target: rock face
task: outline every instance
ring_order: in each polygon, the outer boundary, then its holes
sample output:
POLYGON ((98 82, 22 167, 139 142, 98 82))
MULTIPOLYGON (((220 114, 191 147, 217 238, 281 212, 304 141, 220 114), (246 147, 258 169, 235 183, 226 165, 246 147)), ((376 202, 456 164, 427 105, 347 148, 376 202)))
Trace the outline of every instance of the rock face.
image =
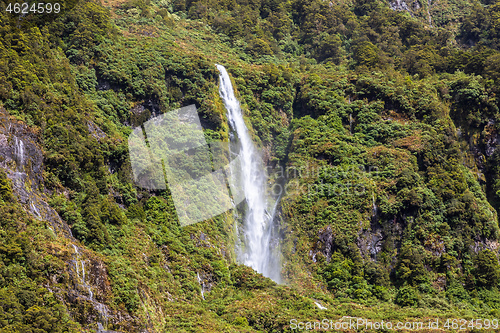
POLYGON ((389 3, 390 7, 392 10, 407 11, 411 13, 411 12, 408 6, 405 1, 401 0, 397 0, 389 3))
POLYGON ((385 235, 383 233, 382 229, 379 225, 377 228, 372 228, 372 230, 364 230, 359 236, 357 240, 357 244, 362 254, 366 258, 370 258, 375 261, 377 254, 381 251, 382 247, 383 240, 385 239, 385 235))
POLYGON ((64 301, 69 305, 71 316, 84 326, 97 328, 97 332, 107 332, 109 333, 114 332, 106 329, 111 326, 124 328, 125 331, 131 331, 133 326, 137 325, 136 320, 129 315, 113 309, 106 305, 106 301, 110 297, 112 292, 108 276, 107 268, 102 260, 90 251, 87 250, 74 244, 70 244, 66 251, 57 253, 66 263, 66 270, 69 274, 69 291, 59 290, 54 286, 55 291, 62 295, 65 295, 64 301))
MULTIPOLYGON (((361 230, 357 240, 357 245, 363 257, 366 259, 376 260, 377 254, 381 251, 384 240, 385 241, 386 237, 381 226, 379 225, 375 225, 369 230, 361 230)), ((329 263, 332 253, 336 251, 337 246, 335 243, 335 236, 330 225, 329 225, 318 233, 318 240, 314 249, 310 253, 313 261, 316 261, 316 253, 320 252, 326 259, 329 263)))
MULTIPOLYGON (((106 330, 109 327, 119 327, 126 331, 133 331, 133 327, 140 325, 128 313, 110 309, 106 304, 112 292, 105 263, 91 251, 84 249, 73 236, 67 223, 63 221, 56 211, 49 206, 47 195, 44 191, 43 166, 43 152, 36 133, 22 122, 9 115, 5 109, 0 108, 0 167, 11 181, 13 192, 26 211, 36 219, 47 222, 47 227, 53 231, 56 236, 54 243, 45 244, 47 252, 65 262, 65 266, 49 277, 47 283, 43 285, 60 300, 65 303, 72 318, 80 322, 83 326, 95 329, 99 332, 115 332, 106 330), (63 243, 64 249, 60 250, 63 243)), ((89 130, 93 135, 101 136, 100 130, 94 125, 89 123, 89 130)))
MULTIPOLYGON (((497 160, 500 152, 499 148, 500 144, 500 136, 498 122, 494 119, 488 119, 488 122, 476 129, 475 132, 468 132, 464 133, 464 137, 468 145, 469 151, 473 158, 477 172, 477 177, 480 183, 485 186, 487 190, 486 194, 490 202, 495 205, 496 200, 495 190, 493 186, 496 182, 498 178, 495 170, 498 166, 497 160)), ((482 250, 487 249, 494 251, 498 251, 498 245, 495 241, 485 238, 478 238, 470 248, 476 253, 482 250)), ((499 207, 494 205, 498 212, 499 207)))
POLYGON ((484 151, 485 149, 485 154, 487 157, 491 157, 495 152, 500 144, 500 134, 496 132, 495 125, 496 125, 495 120, 491 119, 490 119, 488 123, 485 127, 483 133, 485 133, 484 144, 485 144, 484 151))
POLYGON ((434 0, 389 0, 389 8, 395 11, 403 11, 407 13, 429 27, 446 27, 449 29, 455 30, 457 25, 461 23, 464 17, 470 13, 474 5, 474 2, 459 0, 442 0, 438 1, 434 0))
POLYGON ((47 203, 47 197, 43 190, 43 154, 42 149, 39 144, 37 135, 27 126, 23 123, 10 116, 5 109, 0 108, 0 168, 4 170, 9 178, 12 182, 14 193, 27 212, 34 216, 35 218, 49 222, 49 228, 57 235, 72 238, 71 231, 69 227, 47 203))
MULTIPOLYGON (((318 241, 316 245, 316 249, 315 250, 320 252, 324 255, 327 260, 328 261, 329 261, 334 250, 334 237, 332 229, 330 225, 323 230, 318 233, 318 241)), ((315 255, 313 255, 313 261, 317 260, 316 259, 315 255)))
MULTIPOLYGON (((413 217, 409 216, 395 216, 383 225, 379 223, 379 219, 378 208, 374 205, 373 214, 371 218, 370 227, 366 229, 362 228, 358 231, 358 236, 356 240, 356 244, 364 261, 370 260, 374 262, 378 260, 377 256, 385 245, 396 248, 401 248, 401 238, 408 223, 413 217)), ((329 262, 333 253, 338 250, 342 241, 337 239, 330 224, 318 232, 317 241, 309 253, 311 259, 314 263, 318 254, 321 254, 329 262)))

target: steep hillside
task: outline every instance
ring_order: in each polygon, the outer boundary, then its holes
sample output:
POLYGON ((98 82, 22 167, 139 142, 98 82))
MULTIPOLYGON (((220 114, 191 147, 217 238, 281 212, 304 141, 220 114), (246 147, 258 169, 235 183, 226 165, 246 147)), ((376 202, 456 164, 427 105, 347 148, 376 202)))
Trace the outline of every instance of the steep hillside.
POLYGON ((230 0, 105 0, 70 2, 57 16, 7 14, 9 2, 0 0, 0 332, 290 332, 294 323, 365 318, 376 321, 426 321, 439 317, 442 329, 447 319, 498 319, 500 315, 499 266, 500 154, 500 51, 500 3, 450 2, 416 2, 264 0, 256 1, 230 0), (279 198, 275 243, 282 255, 281 286, 238 261, 241 219, 234 209, 201 223, 180 227, 170 190, 147 190, 135 184, 127 142, 132 130, 158 115, 183 106, 196 105, 207 142, 229 141, 230 135, 226 111, 218 92, 219 74, 214 64, 223 64, 230 74, 254 141, 262 149, 272 189, 279 198))

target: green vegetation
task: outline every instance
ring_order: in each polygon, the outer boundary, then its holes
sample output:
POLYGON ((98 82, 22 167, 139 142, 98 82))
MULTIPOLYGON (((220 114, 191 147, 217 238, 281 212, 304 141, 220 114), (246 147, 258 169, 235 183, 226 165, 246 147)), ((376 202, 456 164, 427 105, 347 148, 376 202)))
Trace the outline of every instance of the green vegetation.
POLYGON ((44 158, 40 184, 33 181, 34 162, 18 163, 0 153, 0 295, 0 332, 95 332, 99 324, 110 330, 126 332, 152 331, 171 332, 280 332, 289 330, 290 320, 310 321, 347 316, 389 320, 441 318, 499 318, 500 310, 499 280, 500 142, 500 2, 439 2, 439 7, 414 9, 411 14, 393 10, 379 1, 231 0, 137 0, 96 2, 83 0, 54 20, 32 21, 17 25, 5 13, 6 1, 0 2, 0 106, 22 130, 0 127, 0 152, 11 148, 13 137, 34 138, 44 158), (169 191, 147 191, 134 185, 127 144, 131 128, 173 108, 195 104, 200 114, 207 141, 228 140, 228 124, 218 92, 218 74, 214 63, 224 64, 230 73, 252 132, 270 167, 296 170, 286 181, 289 186, 280 203, 284 285, 278 285, 236 262, 235 219, 231 211, 204 222, 180 228, 169 191), (53 228, 50 220, 31 214, 30 202, 42 209, 40 202, 21 199, 20 188, 34 188, 70 228, 73 238, 53 228), (13 182, 15 170, 29 174, 20 187, 13 182), (319 311, 315 300, 329 309, 319 311))

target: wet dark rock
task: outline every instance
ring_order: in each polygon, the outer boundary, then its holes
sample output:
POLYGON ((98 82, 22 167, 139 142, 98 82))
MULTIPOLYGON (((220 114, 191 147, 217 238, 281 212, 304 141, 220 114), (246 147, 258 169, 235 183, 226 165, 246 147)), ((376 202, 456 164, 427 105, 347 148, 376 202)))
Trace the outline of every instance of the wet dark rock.
POLYGON ((90 328, 97 328, 97 332, 118 332, 108 328, 116 329, 123 332, 133 331, 132 327, 139 326, 136 319, 126 313, 113 309, 106 305, 112 294, 111 287, 106 266, 102 260, 91 252, 75 244, 69 244, 67 252, 57 252, 66 263, 66 270, 69 274, 68 286, 71 287, 65 292, 58 293, 65 295, 64 303, 69 304, 70 315, 82 324, 90 328))
POLYGON ((404 0, 397 0, 389 3, 390 7, 392 10, 405 11, 410 12, 410 10, 408 6, 404 0))
POLYGON ((329 261, 333 252, 334 248, 334 243, 335 237, 333 234, 332 228, 329 224, 324 230, 320 230, 318 234, 318 241, 316 245, 316 247, 317 251, 321 252, 327 259, 327 261, 329 261))
POLYGON ((111 89, 111 85, 108 81, 99 79, 98 81, 98 85, 97 89, 101 91, 106 90, 107 90, 111 89))
POLYGON ((379 228, 373 228, 370 230, 363 230, 357 240, 357 244, 364 258, 370 258, 375 261, 377 254, 381 251, 384 238, 382 231, 382 229, 378 227, 379 228))
POLYGON ((498 252, 500 245, 497 241, 491 240, 485 238, 483 239, 477 239, 475 240, 473 245, 470 246, 471 250, 477 255, 480 251, 487 250, 498 252))
POLYGON ((96 139, 99 141, 107 137, 106 133, 93 122, 89 120, 87 123, 88 129, 89 129, 89 133, 96 139))
POLYGON ((485 154, 488 158, 489 157, 493 155, 497 149, 500 143, 500 134, 497 133, 494 126, 495 126, 495 121, 491 119, 485 127, 485 131, 487 134, 485 138, 485 154))
POLYGON ((154 98, 149 98, 142 104, 144 108, 146 108, 151 111, 151 113, 155 116, 159 115, 160 113, 160 105, 158 100, 154 98))
POLYGON ((26 211, 36 218, 50 223, 50 227, 57 235, 61 235, 65 237, 72 238, 71 231, 69 227, 47 203, 48 199, 43 190, 43 152, 39 143, 39 139, 34 131, 22 122, 10 116, 5 109, 0 108, 0 168, 6 172, 7 176, 12 182, 14 193, 26 211))

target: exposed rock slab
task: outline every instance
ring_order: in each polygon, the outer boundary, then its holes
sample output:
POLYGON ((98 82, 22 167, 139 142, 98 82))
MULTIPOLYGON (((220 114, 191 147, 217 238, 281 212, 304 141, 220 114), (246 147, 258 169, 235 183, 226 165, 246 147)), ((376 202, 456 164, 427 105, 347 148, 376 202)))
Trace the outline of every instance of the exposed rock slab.
POLYGON ((61 235, 65 237, 72 238, 71 229, 47 203, 48 199, 43 190, 43 151, 39 143, 39 139, 34 131, 22 122, 9 115, 5 109, 0 108, 0 168, 6 172, 7 176, 12 182, 14 193, 27 212, 36 218, 50 223, 50 227, 57 235, 61 235))

